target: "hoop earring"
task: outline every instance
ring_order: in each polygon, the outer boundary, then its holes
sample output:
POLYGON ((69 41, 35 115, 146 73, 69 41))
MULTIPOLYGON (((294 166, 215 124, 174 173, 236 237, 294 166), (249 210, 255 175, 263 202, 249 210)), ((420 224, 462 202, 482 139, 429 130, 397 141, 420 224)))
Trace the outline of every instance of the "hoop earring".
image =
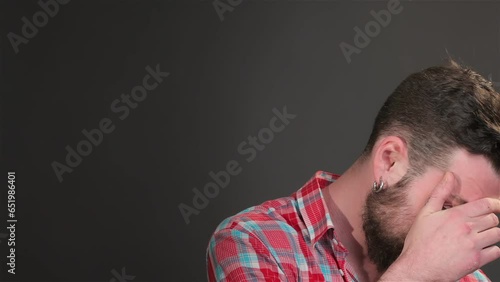
POLYGON ((377 181, 374 181, 372 189, 373 189, 373 192, 378 193, 383 190, 384 186, 385 186, 385 182, 382 179, 382 177, 380 177, 380 184, 377 183, 377 181))

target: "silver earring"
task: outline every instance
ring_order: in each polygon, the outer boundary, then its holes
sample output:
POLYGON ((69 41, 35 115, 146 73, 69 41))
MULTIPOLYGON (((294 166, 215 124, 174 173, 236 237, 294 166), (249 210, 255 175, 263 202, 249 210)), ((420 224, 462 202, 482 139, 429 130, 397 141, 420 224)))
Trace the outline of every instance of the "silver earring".
POLYGON ((383 182, 382 177, 380 177, 380 184, 375 181, 374 180, 373 187, 373 191, 376 193, 378 193, 383 190, 383 189, 385 185, 384 180, 383 182))

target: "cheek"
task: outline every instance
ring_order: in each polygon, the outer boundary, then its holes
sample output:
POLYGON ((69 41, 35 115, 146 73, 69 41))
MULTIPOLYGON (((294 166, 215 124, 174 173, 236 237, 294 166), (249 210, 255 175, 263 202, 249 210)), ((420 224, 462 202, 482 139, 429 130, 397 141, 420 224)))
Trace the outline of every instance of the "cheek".
MULTIPOLYGON (((416 214, 410 200, 406 198, 404 203, 400 203, 397 205, 382 206, 384 205, 379 206, 379 210, 376 216, 379 220, 380 224, 383 228, 383 233, 394 239, 400 240, 404 240, 406 236, 414 221, 416 214)), ((407 194, 401 194, 407 197, 407 194)))
POLYGON ((439 183, 442 178, 434 177, 432 178, 426 178, 418 179, 412 182, 408 188, 408 204, 410 208, 412 215, 416 216, 427 202, 432 193, 434 189, 439 183))

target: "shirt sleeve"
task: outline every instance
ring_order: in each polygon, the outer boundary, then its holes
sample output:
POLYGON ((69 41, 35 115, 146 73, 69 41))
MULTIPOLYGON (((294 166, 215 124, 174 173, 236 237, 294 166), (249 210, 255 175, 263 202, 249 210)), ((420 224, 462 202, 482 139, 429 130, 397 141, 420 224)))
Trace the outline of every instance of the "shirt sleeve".
POLYGON ((491 281, 481 269, 479 269, 471 273, 459 280, 459 282, 491 282, 491 281))
POLYGON ((231 229, 225 228, 215 232, 210 241, 207 251, 207 273, 209 282, 222 281, 268 281, 270 282, 287 280, 278 264, 271 254, 268 248, 263 244, 261 240, 251 233, 245 230, 231 229))

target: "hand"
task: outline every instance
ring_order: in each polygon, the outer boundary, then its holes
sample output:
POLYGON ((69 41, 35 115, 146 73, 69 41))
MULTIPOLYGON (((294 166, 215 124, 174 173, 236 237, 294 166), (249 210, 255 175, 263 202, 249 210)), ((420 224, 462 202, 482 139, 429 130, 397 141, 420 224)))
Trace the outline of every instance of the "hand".
POLYGON ((488 198, 481 199, 448 209, 443 210, 444 203, 458 184, 452 172, 447 172, 440 183, 435 187, 427 203, 418 214, 406 238, 402 253, 381 278, 382 281, 456 281, 486 264, 500 257, 500 247, 493 245, 500 241, 500 228, 497 227, 499 220, 495 213, 500 212, 500 200, 488 198))

